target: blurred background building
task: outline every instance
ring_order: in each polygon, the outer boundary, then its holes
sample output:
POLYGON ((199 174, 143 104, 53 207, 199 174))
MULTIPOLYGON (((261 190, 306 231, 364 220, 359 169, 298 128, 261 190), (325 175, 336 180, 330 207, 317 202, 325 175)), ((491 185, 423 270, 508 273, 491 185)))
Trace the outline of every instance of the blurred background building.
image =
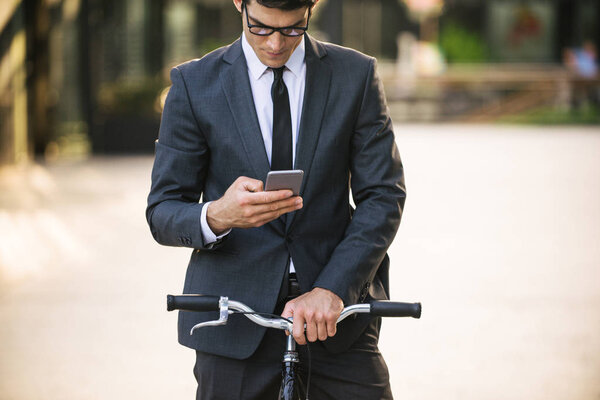
MULTIPOLYGON (((108 153, 151 153, 158 133, 161 104, 169 84, 168 71, 173 65, 202 55, 235 39, 240 34, 240 18, 230 0, 0 0, 0 164, 18 163, 39 156, 50 159, 108 153)), ((394 121, 453 121, 547 123, 600 123, 596 49, 600 42, 600 1, 590 0, 320 0, 309 31, 319 38, 357 49, 377 57, 394 121)))

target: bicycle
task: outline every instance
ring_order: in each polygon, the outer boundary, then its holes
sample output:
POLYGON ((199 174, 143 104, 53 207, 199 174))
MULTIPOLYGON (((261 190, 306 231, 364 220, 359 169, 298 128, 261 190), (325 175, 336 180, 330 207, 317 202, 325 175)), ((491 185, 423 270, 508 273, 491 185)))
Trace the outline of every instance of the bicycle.
MULTIPOLYGON (((230 300, 225 296, 189 295, 167 295, 167 310, 196 311, 219 311, 219 319, 200 323, 191 328, 190 335, 197 329, 204 327, 225 325, 230 314, 238 313, 244 315, 253 322, 264 327, 288 331, 287 342, 282 361, 282 378, 278 400, 299 400, 303 397, 307 400, 310 387, 310 359, 308 376, 306 388, 297 377, 296 370, 300 361, 296 347, 296 342, 291 334, 293 321, 273 314, 257 312, 241 302, 230 300)), ((354 314, 365 313, 379 317, 407 317, 420 318, 422 308, 420 303, 407 303, 387 301, 374 301, 364 304, 356 304, 344 308, 339 317, 337 323, 354 314)))

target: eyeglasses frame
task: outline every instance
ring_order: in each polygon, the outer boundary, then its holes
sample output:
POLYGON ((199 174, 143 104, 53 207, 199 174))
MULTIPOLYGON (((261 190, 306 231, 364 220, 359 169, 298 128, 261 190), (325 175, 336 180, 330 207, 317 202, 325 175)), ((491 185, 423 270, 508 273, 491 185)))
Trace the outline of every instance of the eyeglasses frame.
POLYGON ((309 22, 311 15, 311 7, 309 7, 309 11, 307 19, 307 23, 305 27, 292 26, 282 27, 279 28, 270 26, 262 25, 258 25, 250 24, 246 3, 245 1, 242 1, 242 13, 245 10, 247 25, 249 32, 255 35, 260 36, 269 36, 278 31, 282 35, 288 37, 298 37, 303 36, 306 32, 309 26, 309 22), (251 28, 264 28, 272 31, 270 33, 264 34, 256 33, 251 31, 251 28), (288 35, 282 31, 288 29, 294 29, 302 31, 302 33, 298 35, 288 35))

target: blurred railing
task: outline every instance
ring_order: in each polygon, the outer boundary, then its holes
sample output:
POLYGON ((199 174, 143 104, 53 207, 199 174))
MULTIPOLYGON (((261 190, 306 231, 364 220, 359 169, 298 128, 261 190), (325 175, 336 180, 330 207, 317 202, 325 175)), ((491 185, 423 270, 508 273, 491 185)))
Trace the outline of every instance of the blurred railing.
POLYGON ((390 108, 394 121, 423 121, 493 122, 543 107, 548 107, 564 110, 571 110, 585 91, 590 90, 594 91, 600 89, 600 77, 586 79, 576 76, 561 65, 553 64, 482 64, 478 65, 451 65, 442 75, 430 77, 412 77, 402 76, 389 66, 385 68, 383 78, 390 108))

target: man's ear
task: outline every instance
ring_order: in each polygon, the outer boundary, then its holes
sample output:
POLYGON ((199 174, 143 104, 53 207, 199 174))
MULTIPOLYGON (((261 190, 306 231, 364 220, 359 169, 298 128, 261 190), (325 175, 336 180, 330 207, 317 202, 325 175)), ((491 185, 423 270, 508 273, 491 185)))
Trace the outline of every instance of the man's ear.
POLYGON ((233 0, 234 5, 238 11, 239 12, 241 13, 242 11, 241 6, 242 8, 242 0, 233 0))

